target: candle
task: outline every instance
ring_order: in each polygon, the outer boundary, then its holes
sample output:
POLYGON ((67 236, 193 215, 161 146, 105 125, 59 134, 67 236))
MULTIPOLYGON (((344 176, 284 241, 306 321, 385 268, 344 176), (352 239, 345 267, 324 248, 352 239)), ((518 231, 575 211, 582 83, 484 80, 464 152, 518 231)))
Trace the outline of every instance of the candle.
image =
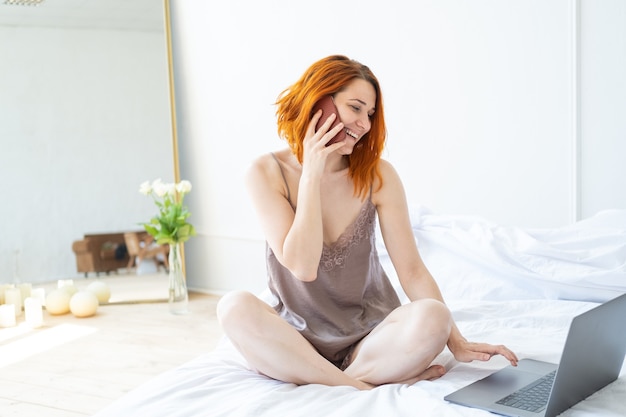
POLYGON ((43 321, 42 302, 37 298, 29 297, 24 300, 25 319, 26 323, 30 326, 34 328, 40 327, 43 325, 43 321))
POLYGON ((45 306, 45 290, 46 289, 38 287, 40 288, 33 288, 31 292, 31 297, 38 299, 41 301, 42 306, 45 306))
POLYGON ((13 305, 0 305, 0 327, 11 327, 16 325, 15 309, 13 305))
POLYGON ((85 317, 89 317, 95 315, 98 307, 99 303, 97 296, 91 292, 86 290, 78 292, 72 296, 69 306, 71 311, 74 316, 81 318, 85 317))
POLYGON ((73 286, 74 284, 72 279, 62 279, 57 281, 57 287, 60 288, 64 287, 65 286, 73 286))
POLYGON ((108 303, 111 295, 111 291, 107 284, 101 281, 95 281, 88 285, 87 290, 93 293, 98 298, 99 304, 103 304, 108 303))
POLYGON ((31 296, 32 284, 28 283, 20 283, 22 284, 18 284, 17 288, 19 288, 21 293, 21 297, 22 303, 23 304, 25 299, 31 296))
POLYGON ((21 292, 19 288, 7 288, 5 291, 5 304, 9 305, 13 303, 15 314, 15 316, 20 316, 22 312, 22 303, 21 292))
POLYGON ((61 289, 65 291, 71 296, 77 292, 77 288, 74 285, 74 283, 72 279, 67 279, 63 280, 58 280, 57 285, 58 289, 61 289))
POLYGON ((5 293, 6 289, 11 288, 15 287, 14 286, 13 284, 4 284, 0 285, 0 304, 5 304, 5 293))
POLYGON ((61 288, 62 289, 55 289, 48 293, 45 301, 46 309, 49 314, 56 315, 66 314, 70 311, 69 304, 71 298, 70 294, 61 288))

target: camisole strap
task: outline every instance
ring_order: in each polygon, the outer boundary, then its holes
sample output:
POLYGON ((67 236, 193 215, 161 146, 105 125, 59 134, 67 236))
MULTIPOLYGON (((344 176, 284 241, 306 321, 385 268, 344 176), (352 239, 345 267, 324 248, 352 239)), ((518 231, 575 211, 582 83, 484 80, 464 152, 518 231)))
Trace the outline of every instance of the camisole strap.
POLYGON ((270 153, 278 165, 280 170, 281 175, 285 184, 287 191, 287 198, 290 204, 295 211, 295 207, 291 199, 290 189, 285 175, 281 164, 276 156, 272 151, 271 153, 270 153))

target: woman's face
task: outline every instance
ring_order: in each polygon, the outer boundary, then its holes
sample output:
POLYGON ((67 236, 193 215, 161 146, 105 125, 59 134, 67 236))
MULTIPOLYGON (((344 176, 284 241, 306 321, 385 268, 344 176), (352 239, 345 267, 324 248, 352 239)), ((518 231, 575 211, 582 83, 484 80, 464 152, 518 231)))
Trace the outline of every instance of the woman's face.
POLYGON ((335 94, 334 99, 341 120, 344 124, 347 135, 343 146, 338 150, 344 154, 351 154, 355 145, 364 135, 368 133, 371 127, 371 118, 375 111, 376 93, 374 88, 370 82, 362 79, 356 79, 346 86, 346 88, 335 94))

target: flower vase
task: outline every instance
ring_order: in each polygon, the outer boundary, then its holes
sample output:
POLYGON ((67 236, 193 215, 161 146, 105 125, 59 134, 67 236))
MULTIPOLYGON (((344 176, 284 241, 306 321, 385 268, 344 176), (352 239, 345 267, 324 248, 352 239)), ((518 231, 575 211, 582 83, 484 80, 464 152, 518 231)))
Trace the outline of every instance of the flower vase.
POLYGON ((181 243, 176 243, 174 244, 170 244, 170 249, 168 257, 169 265, 169 309, 172 314, 185 314, 189 312, 188 307, 188 293, 183 269, 183 265, 181 255, 181 243))

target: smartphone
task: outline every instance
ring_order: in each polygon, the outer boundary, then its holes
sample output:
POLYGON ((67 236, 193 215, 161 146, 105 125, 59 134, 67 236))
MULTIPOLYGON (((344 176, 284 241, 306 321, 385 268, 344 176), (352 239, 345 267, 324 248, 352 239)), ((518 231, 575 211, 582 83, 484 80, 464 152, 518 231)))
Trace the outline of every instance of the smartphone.
MULTIPOLYGON (((332 113, 336 114, 336 117, 332 124, 328 130, 332 130, 335 126, 341 122, 338 112, 331 95, 325 96, 316 103, 313 108, 313 115, 320 109, 322 109, 322 114, 319 120, 316 125, 316 132, 332 113)), ((334 143, 342 141, 346 138, 346 134, 345 129, 343 129, 325 145, 328 146, 334 143)))

